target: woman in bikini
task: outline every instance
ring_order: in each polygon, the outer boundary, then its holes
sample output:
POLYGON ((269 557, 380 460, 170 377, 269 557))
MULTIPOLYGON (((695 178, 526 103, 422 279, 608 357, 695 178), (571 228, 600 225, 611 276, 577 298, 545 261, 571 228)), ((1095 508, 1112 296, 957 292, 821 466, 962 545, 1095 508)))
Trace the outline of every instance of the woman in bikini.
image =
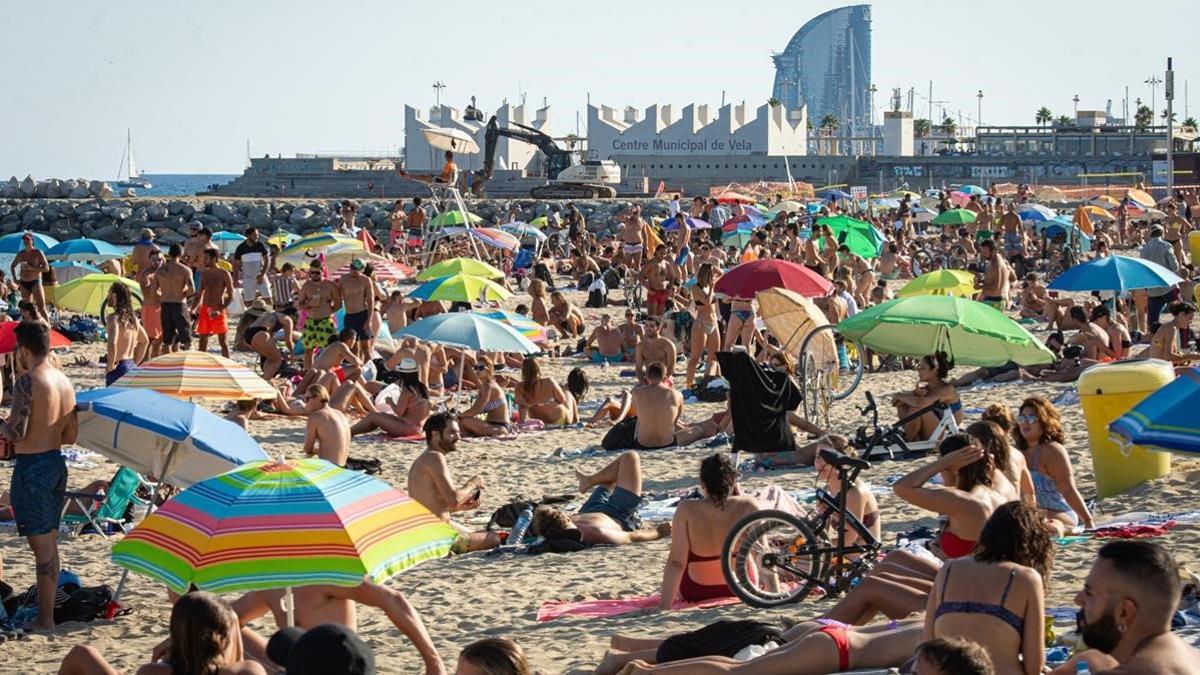
POLYGON ((529 284, 528 291, 531 297, 530 308, 530 316, 533 321, 542 325, 550 326, 550 318, 547 306, 547 296, 546 285, 544 281, 535 277, 529 284))
POLYGON ((393 437, 409 437, 422 434, 425 421, 430 415, 432 407, 427 387, 419 378, 417 362, 411 358, 405 358, 400 361, 397 370, 399 377, 396 383, 400 389, 399 397, 392 406, 393 412, 389 413, 381 411, 369 414, 351 427, 351 435, 358 435, 379 430, 393 437))
POLYGON ((521 365, 522 380, 513 393, 522 420, 537 419, 547 424, 561 426, 575 423, 577 419, 574 407, 566 392, 552 379, 541 375, 540 364, 535 357, 527 357, 521 365))
POLYGON ((549 311, 549 325, 559 329, 564 336, 578 337, 583 334, 584 324, 584 318, 579 309, 569 302, 561 291, 555 291, 550 294, 551 305, 549 311))
POLYGON ((1016 447, 1022 452, 1030 474, 1037 507, 1042 513, 1046 526, 1057 536, 1062 536, 1079 524, 1090 530, 1094 524, 1090 513, 1076 486, 1068 453, 1062 444, 1065 439, 1060 414, 1050 401, 1042 397, 1029 397, 1021 403, 1013 436, 1016 447))
POLYGON ((278 374, 287 359, 287 354, 291 354, 295 348, 294 324, 291 317, 276 311, 267 311, 258 317, 245 331, 244 339, 260 357, 263 379, 270 380, 278 374), (287 349, 286 353, 280 351, 276 344, 275 333, 282 330, 287 349))
POLYGON ((504 391, 494 379, 494 368, 491 358, 482 355, 474 364, 474 373, 478 381, 478 393, 472 406, 458 415, 458 421, 462 430, 469 436, 488 437, 509 434, 512 429, 507 398, 504 391))
POLYGON ((713 287, 715 282, 715 267, 711 262, 701 263, 696 276, 696 283, 690 290, 695 307, 695 316, 692 329, 690 355, 687 367, 686 385, 688 389, 694 389, 695 375, 701 357, 706 358, 706 368, 702 377, 707 378, 716 366, 716 353, 721 347, 721 339, 719 327, 719 319, 713 287))
MULTIPOLYGON (((945 380, 954 365, 945 352, 935 352, 934 354, 923 356, 917 363, 918 386, 910 392, 893 395, 892 402, 896 407, 898 418, 903 418, 935 402, 940 402, 947 405, 958 423, 962 423, 962 404, 954 386, 945 380)), ((929 440, 937 440, 931 438, 941 419, 939 415, 929 412, 905 424, 905 440, 910 442, 929 440)))
POLYGON ((726 452, 705 457, 700 466, 700 485, 704 499, 680 501, 672 521, 671 548, 663 574, 659 611, 669 611, 677 600, 695 602, 732 596, 732 592, 724 581, 720 559, 725 536, 736 522, 762 508, 753 497, 741 494, 737 484, 737 471, 726 452))
POLYGON ((732 303, 730 316, 724 342, 724 351, 728 351, 739 342, 750 351, 753 357, 753 344, 756 331, 756 313, 752 299, 740 299, 734 298, 732 303))

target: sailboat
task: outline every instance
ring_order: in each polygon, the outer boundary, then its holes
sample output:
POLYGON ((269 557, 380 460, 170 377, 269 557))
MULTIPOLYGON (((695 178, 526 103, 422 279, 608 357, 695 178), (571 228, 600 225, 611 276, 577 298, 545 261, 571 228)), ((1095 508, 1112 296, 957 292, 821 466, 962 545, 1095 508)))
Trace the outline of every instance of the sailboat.
POLYGON ((121 161, 117 176, 117 186, 124 188, 135 188, 150 189, 152 185, 149 180, 139 173, 136 164, 134 157, 132 141, 131 130, 127 129, 127 141, 125 151, 121 161), (121 178, 123 169, 128 169, 124 179, 121 178))

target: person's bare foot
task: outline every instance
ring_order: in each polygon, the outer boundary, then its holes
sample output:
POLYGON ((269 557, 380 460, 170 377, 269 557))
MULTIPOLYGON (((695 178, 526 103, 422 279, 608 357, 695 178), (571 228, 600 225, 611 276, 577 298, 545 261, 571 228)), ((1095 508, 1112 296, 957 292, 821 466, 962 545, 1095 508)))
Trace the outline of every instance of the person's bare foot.
POLYGON ((574 470, 578 483, 578 492, 581 494, 587 491, 591 484, 589 476, 576 468, 574 470))
POLYGON ((623 670, 619 671, 619 675, 638 675, 653 672, 650 665, 643 661, 639 660, 627 663, 623 670))
POLYGON ((617 675, 627 662, 628 655, 622 651, 615 649, 606 651, 601 661, 595 668, 593 675, 617 675))

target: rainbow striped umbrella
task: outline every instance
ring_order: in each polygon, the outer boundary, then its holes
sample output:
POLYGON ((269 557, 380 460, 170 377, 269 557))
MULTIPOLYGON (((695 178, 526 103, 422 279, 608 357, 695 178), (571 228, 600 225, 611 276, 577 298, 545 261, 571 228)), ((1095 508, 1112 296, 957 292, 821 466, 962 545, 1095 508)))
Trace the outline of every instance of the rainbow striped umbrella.
POLYGON ((500 229, 481 227, 474 227, 469 230, 470 235, 478 239, 483 243, 492 247, 502 249, 513 251, 519 249, 520 243, 516 236, 500 229))
POLYGON ((119 379, 114 385, 123 387, 152 389, 172 396, 186 399, 199 398, 216 400, 271 399, 276 398, 277 392, 271 385, 245 366, 217 355, 198 351, 181 351, 162 355, 142 364, 119 379))
MULTIPOLYGON (((374 272, 374 280, 381 282, 396 282, 411 279, 415 276, 416 270, 406 265, 387 260, 370 259, 364 258, 364 263, 372 265, 374 272)), ((351 263, 347 262, 335 271, 332 276, 339 279, 350 272, 351 263)))
POLYGON ((476 310, 474 313, 506 324, 535 343, 544 343, 549 339, 546 327, 521 314, 503 310, 496 310, 488 311, 476 310))
POLYGON ((283 462, 255 461, 186 488, 153 512, 112 549, 113 561, 124 568, 150 577, 183 594, 191 584, 215 594, 325 584, 354 587, 367 578, 379 584, 412 566, 448 554, 458 532, 401 491, 373 477, 316 458, 283 462))

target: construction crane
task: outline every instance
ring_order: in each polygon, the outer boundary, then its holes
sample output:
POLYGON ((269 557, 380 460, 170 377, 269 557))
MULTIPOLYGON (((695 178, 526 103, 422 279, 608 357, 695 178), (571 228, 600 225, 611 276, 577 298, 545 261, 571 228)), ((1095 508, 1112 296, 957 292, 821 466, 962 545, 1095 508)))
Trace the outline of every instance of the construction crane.
POLYGON ((483 196, 484 188, 493 175, 497 138, 504 137, 521 141, 536 146, 545 157, 548 185, 535 187, 530 190, 531 197, 541 199, 570 199, 609 198, 617 196, 615 186, 621 183, 620 167, 610 160, 590 160, 577 163, 573 152, 560 148, 552 137, 534 128, 513 122, 513 127, 500 127, 496 116, 491 116, 485 132, 484 166, 473 174, 472 193, 476 196, 483 196))

